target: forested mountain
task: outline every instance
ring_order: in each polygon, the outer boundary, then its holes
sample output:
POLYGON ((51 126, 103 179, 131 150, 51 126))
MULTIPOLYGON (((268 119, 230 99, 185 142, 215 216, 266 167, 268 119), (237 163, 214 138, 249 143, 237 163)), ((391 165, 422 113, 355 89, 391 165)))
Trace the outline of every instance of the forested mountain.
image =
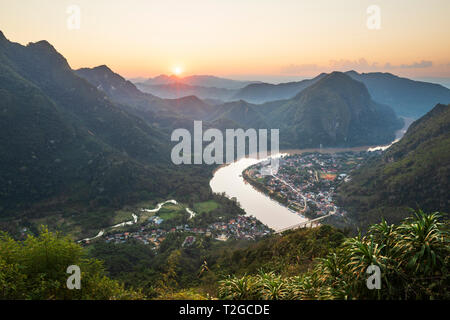
MULTIPOLYGON (((417 118, 423 115, 430 110, 430 107, 438 103, 446 103, 450 102, 450 89, 438 84, 413 80, 396 76, 392 74, 375 72, 371 73, 358 73, 354 71, 349 71, 345 73, 356 80, 365 84, 373 100, 379 103, 390 106, 400 116, 417 118)), ((250 84, 236 92, 230 99, 235 100, 241 99, 251 103, 263 103, 277 100, 290 99, 308 87, 312 85, 327 75, 323 73, 314 78, 301 81, 277 84, 262 83, 250 84)))
POLYGON ((364 85, 339 72, 334 72, 320 80, 315 84, 309 87, 292 99, 283 104, 271 113, 272 122, 284 129, 280 134, 280 139, 291 139, 296 147, 317 147, 321 144, 325 146, 346 146, 369 145, 387 143, 393 140, 395 131, 401 128, 402 124, 390 107, 376 103, 371 97, 364 85))
POLYGON ((398 115, 415 118, 419 118, 430 110, 431 106, 441 103, 446 104, 450 102, 450 89, 438 84, 419 81, 415 81, 410 79, 399 77, 389 73, 381 73, 377 72, 371 73, 358 73, 354 71, 350 71, 345 73, 356 80, 360 81, 365 84, 374 100, 380 103, 390 105, 398 115))
POLYGON ((371 98, 364 84, 354 80, 343 73, 335 72, 326 76, 291 99, 271 102, 261 105, 255 105, 242 101, 230 103, 217 107, 215 119, 227 119, 235 121, 245 127, 264 127, 265 123, 270 128, 280 128, 280 146, 293 148, 316 147, 356 146, 388 143, 395 138, 395 131, 401 128, 402 124, 390 107, 376 103, 371 98))
POLYGON ((195 96, 190 96, 178 99, 161 99, 149 94, 142 92, 131 83, 105 66, 90 69, 82 69, 75 71, 105 93, 113 101, 120 104, 124 109, 135 113, 152 123, 159 125, 165 124, 171 128, 184 123, 181 119, 174 119, 175 115, 188 119, 210 121, 204 125, 220 128, 280 128, 281 145, 285 147, 307 147, 332 146, 347 146, 366 145, 391 142, 394 137, 394 131, 400 127, 399 121, 389 107, 378 104, 372 101, 364 85, 341 73, 324 74, 300 85, 305 87, 313 82, 317 84, 308 87, 291 99, 270 102, 262 105, 251 104, 243 100, 225 103, 217 106, 211 106, 195 96), (137 110, 129 110, 129 106, 133 106, 137 110))
POLYGON ((128 81, 118 74, 113 72, 110 68, 104 65, 93 68, 83 68, 73 71, 79 76, 85 79, 99 90, 104 92, 111 100, 117 103, 126 104, 141 109, 152 111, 156 111, 165 109, 162 102, 164 100, 150 94, 141 92, 132 82, 128 81))
MULTIPOLYGON (((295 82, 275 84, 260 82, 243 82, 207 76, 194 76, 182 78, 162 75, 136 84, 140 90, 163 98, 176 98, 193 95, 203 99, 212 99, 224 101, 232 101, 243 100, 250 103, 259 104, 273 101, 291 99, 307 88, 326 76, 325 72, 313 78, 295 82)), ((450 90, 442 85, 399 77, 390 73, 373 72, 369 73, 360 73, 349 70, 346 74, 352 78, 365 84, 373 100, 378 103, 390 106, 400 116, 418 118, 430 110, 430 106, 440 103, 450 103, 450 90)))
MULTIPOLYGON (((86 222, 88 228, 106 224, 109 218, 100 208, 115 208, 144 199, 163 197, 176 192, 182 183, 199 184, 199 191, 204 177, 206 190, 209 171, 200 174, 187 168, 182 172, 170 162, 170 137, 140 118, 130 114, 115 104, 101 91, 74 73, 63 56, 58 53, 48 42, 42 41, 24 46, 8 41, 0 32, 0 206, 1 218, 34 218, 56 214, 66 215, 61 221, 81 221, 80 214, 96 211, 86 222), (196 181, 186 182, 192 172, 196 177, 196 181)), ((184 197, 189 195, 182 188, 184 197)))
MULTIPOLYGON (((64 57, 45 41, 23 45, 8 41, 0 31, 0 229, 12 231, 20 242, 0 232, 0 298, 35 299, 206 298, 206 294, 223 299, 314 299, 378 298, 391 299, 416 298, 449 298, 445 285, 448 280, 448 225, 442 225, 440 215, 417 212, 416 217, 396 227, 383 222, 370 228, 366 236, 346 238, 345 233, 327 225, 275 234, 264 233, 257 243, 250 236, 221 242, 205 232, 195 232, 195 241, 185 247, 186 237, 195 231, 180 224, 188 221, 186 207, 212 207, 189 218, 190 222, 206 228, 219 220, 218 231, 232 217, 246 214, 237 202, 212 193, 208 183, 215 166, 174 166, 170 160, 170 130, 177 127, 190 129, 194 120, 205 120, 205 127, 230 128, 279 128, 281 147, 333 147, 389 143, 402 123, 390 107, 374 101, 365 85, 344 73, 334 72, 305 87, 292 98, 274 101, 259 105, 240 100, 213 106, 192 95, 178 99, 164 99, 142 92, 131 83, 105 66, 73 71, 64 57), (43 229, 34 229, 37 224, 47 224, 75 238, 90 236, 113 223, 112 215, 130 205, 127 209, 136 210, 144 199, 150 205, 173 197, 186 205, 176 209, 182 212, 158 247, 131 239, 127 242, 107 243, 96 239, 84 254, 81 246, 43 229), (64 286, 67 275, 62 267, 73 263, 86 268, 82 291, 68 292, 64 286), (367 267, 376 260, 383 272, 383 291, 367 291, 365 278, 367 267), (88 254, 105 260, 105 270, 98 261, 86 258, 88 254), (129 289, 125 290, 116 280, 125 281, 129 289), (143 292, 131 290, 131 284, 143 292)), ((368 223, 379 222, 381 216, 394 223, 410 214, 408 208, 448 212, 450 205, 448 194, 450 173, 450 105, 439 105, 412 124, 404 138, 392 146, 378 158, 373 158, 351 174, 351 180, 338 188, 339 204, 349 212, 347 217, 354 226, 366 227, 368 223)), ((166 222, 179 211, 166 211, 166 222)), ((149 216, 142 216, 147 224, 149 216)))
MULTIPOLYGON (((142 92, 134 85, 105 66, 89 69, 72 70, 65 59, 46 40, 24 46, 8 41, 1 33, 0 42, 0 69, 1 175, 1 204, 2 216, 15 215, 20 211, 25 216, 45 215, 61 204, 78 204, 76 212, 116 207, 145 198, 151 199, 173 193, 186 197, 195 192, 193 185, 205 195, 210 193, 207 181, 212 169, 172 166, 170 159, 170 133, 173 128, 192 128, 193 120, 205 120, 205 127, 230 128, 280 128, 280 148, 287 148, 357 146, 388 143, 393 140, 395 131, 401 127, 401 122, 390 108, 374 101, 365 85, 338 71, 325 75, 291 99, 274 101, 258 105, 241 100, 213 106, 193 96, 176 99, 164 99, 142 92)), ((343 198, 348 204, 354 202, 362 188, 343 198)), ((403 142, 388 150, 393 152, 403 142)), ((104 214, 98 223, 108 218, 104 214)), ((424 209, 435 208, 431 204, 424 209)))
POLYGON ((344 184, 338 189, 339 203, 348 210, 353 223, 360 226, 365 226, 378 220, 380 216, 384 216, 389 222, 397 222, 411 213, 408 208, 428 210, 429 212, 438 211, 449 213, 450 209, 449 185, 450 177, 450 105, 438 104, 429 112, 411 125, 403 138, 385 151, 380 158, 374 159, 362 166, 351 175, 351 181, 344 184))

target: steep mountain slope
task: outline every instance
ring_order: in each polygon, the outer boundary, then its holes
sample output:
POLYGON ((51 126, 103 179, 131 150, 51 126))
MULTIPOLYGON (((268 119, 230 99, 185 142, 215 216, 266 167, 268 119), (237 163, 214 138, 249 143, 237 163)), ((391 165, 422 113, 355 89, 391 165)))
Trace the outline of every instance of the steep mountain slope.
POLYGON ((287 83, 275 84, 261 83, 251 84, 239 90, 232 98, 234 100, 239 100, 241 99, 251 103, 264 103, 270 101, 280 100, 287 99, 291 99, 303 90, 309 86, 315 83, 326 75, 322 74, 314 78, 297 82, 291 82, 287 83))
POLYGON ((164 110, 162 99, 147 93, 144 93, 137 89, 135 85, 110 69, 105 65, 104 65, 93 68, 83 68, 73 71, 79 76, 85 79, 99 90, 104 92, 111 100, 117 103, 126 104, 138 108, 153 111, 164 110))
POLYGON ((36 85, 67 114, 71 116, 80 125, 91 131, 93 135, 120 151, 126 153, 134 158, 146 161, 159 161, 163 160, 158 152, 164 145, 160 141, 163 136, 159 131, 149 126, 143 121, 123 111, 108 100, 105 95, 87 82, 74 74, 70 68, 65 58, 58 53, 48 42, 44 41, 28 44, 26 47, 4 40, 2 40, 2 48, 5 64, 17 72, 20 76, 36 85))
POLYGON ((279 107, 272 107, 270 113, 266 117, 270 122, 272 127, 280 127, 280 144, 287 143, 292 145, 292 147, 347 146, 370 145, 390 142, 395 138, 394 131, 402 127, 402 122, 388 106, 380 105, 372 100, 365 86, 361 83, 340 72, 333 72, 304 90, 291 100, 281 101, 279 107))
POLYGON ((424 116, 412 124, 402 139, 389 148, 379 157, 362 166, 352 174, 351 181, 344 184, 338 189, 339 201, 344 208, 348 209, 350 216, 358 225, 362 226, 378 221, 380 216, 384 216, 391 223, 395 223, 409 214, 408 207, 415 209, 419 208, 429 212, 435 211, 450 212, 450 200, 449 196, 450 182, 450 105, 438 104, 424 116))
POLYGON ((305 148, 334 147, 373 145, 389 143, 395 139, 395 131, 402 127, 403 121, 398 118, 390 107, 376 103, 371 98, 365 85, 340 72, 335 72, 324 76, 314 84, 308 87, 291 99, 268 102, 261 105, 252 104, 242 100, 218 106, 216 111, 209 120, 225 123, 233 124, 238 127, 247 128, 267 128, 280 129, 280 148, 305 148))
POLYGON ((86 228, 97 228, 108 223, 110 209, 145 199, 165 196, 176 191, 179 185, 172 181, 182 181, 191 173, 180 173, 170 162, 170 138, 141 119, 126 112, 110 101, 101 91, 73 73, 66 61, 48 42, 42 41, 25 46, 10 42, 0 32, 0 219, 24 217, 35 218, 58 214, 65 225, 81 220, 81 214, 96 211, 96 215, 83 220, 86 228))
POLYGON ((444 87, 438 84, 423 82, 399 77, 389 73, 364 73, 360 74, 354 71, 350 71, 346 73, 354 79, 363 82, 366 86, 373 99, 377 102, 391 106, 398 115, 403 116, 416 118, 420 117, 430 110, 431 106, 441 103, 446 104, 450 102, 450 89, 444 87))

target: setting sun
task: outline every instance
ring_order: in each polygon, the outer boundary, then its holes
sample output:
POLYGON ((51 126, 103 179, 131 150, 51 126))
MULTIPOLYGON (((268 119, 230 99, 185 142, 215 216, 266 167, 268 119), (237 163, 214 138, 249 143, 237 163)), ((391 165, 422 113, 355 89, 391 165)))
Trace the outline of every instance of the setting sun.
MULTIPOLYGON (((382 316, 383 300, 393 306, 398 299, 398 315, 407 319, 405 311, 426 310, 415 300, 450 300, 450 217, 450 0, 94 0, 0 0, 0 305, 17 312, 17 303, 38 300, 32 307, 53 307, 45 300, 79 300, 77 307, 99 300, 142 300, 141 307, 162 312, 165 318, 285 318, 308 307, 316 314, 328 310, 347 314, 370 299, 382 316), (414 303, 411 309, 403 301, 414 303)), ((434 303, 426 314, 432 320, 440 320, 434 303)))
POLYGON ((178 76, 179 75, 183 72, 182 68, 178 66, 173 68, 173 73, 178 76))

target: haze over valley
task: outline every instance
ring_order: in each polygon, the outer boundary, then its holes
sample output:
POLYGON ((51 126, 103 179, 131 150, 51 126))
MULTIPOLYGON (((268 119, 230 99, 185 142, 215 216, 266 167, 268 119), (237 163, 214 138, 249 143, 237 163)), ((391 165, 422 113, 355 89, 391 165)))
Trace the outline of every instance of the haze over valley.
POLYGON ((29 5, 1 3, 0 22, 0 300, 92 299, 107 300, 246 300, 449 299, 448 280, 449 257, 450 167, 450 72, 449 2, 433 0, 428 4, 411 1, 408 8, 418 15, 406 31, 403 23, 407 17, 400 0, 367 7, 356 0, 340 5, 328 0, 313 2, 286 1, 282 9, 273 0, 262 3, 202 1, 162 3, 158 1, 105 4, 103 0, 93 3, 81 0, 79 5, 30 1, 29 5), (67 279, 68 267, 81 270, 82 278, 72 289, 67 279), (372 284, 365 281, 371 268, 378 268, 383 276, 372 284), (29 13, 34 9, 43 11, 40 23, 29 13), (23 25, 10 18, 23 10, 23 25), (62 31, 59 10, 69 16, 62 31))

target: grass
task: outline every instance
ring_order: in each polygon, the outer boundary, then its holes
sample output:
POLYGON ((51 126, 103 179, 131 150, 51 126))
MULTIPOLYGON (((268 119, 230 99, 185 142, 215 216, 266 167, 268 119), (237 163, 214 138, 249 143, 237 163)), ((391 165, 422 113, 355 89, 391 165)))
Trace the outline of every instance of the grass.
POLYGON ((133 220, 132 214, 134 213, 132 211, 122 210, 116 210, 115 213, 113 220, 113 225, 127 221, 129 221, 133 220))
POLYGON ((196 213, 200 214, 213 211, 219 207, 219 205, 216 201, 212 200, 208 200, 210 201, 200 202, 198 202, 194 204, 194 208, 193 209, 196 213))
POLYGON ((160 210, 157 214, 160 217, 165 220, 169 220, 174 218, 182 214, 185 214, 185 208, 179 205, 169 204, 165 204, 160 210))

